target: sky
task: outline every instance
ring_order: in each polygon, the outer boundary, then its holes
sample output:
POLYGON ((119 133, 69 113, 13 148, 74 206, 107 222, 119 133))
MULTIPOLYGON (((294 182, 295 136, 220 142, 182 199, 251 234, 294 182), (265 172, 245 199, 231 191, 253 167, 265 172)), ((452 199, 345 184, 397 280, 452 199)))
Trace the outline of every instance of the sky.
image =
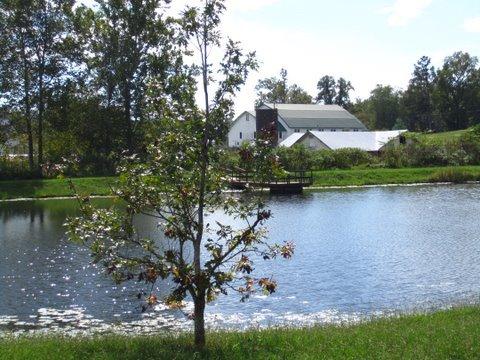
POLYGON ((366 98, 377 84, 391 85, 399 89, 407 87, 415 62, 423 55, 430 56, 435 66, 441 66, 445 57, 457 51, 466 51, 475 56, 480 56, 480 0, 265 0, 227 0, 227 11, 224 18, 224 33, 235 40, 241 41, 245 49, 255 50, 261 65, 259 71, 251 75, 246 85, 237 98, 237 111, 253 108, 256 93, 254 89, 258 79, 278 75, 282 67, 287 69, 290 82, 300 85, 312 95, 316 94, 316 83, 321 76, 328 74, 337 78, 342 76, 351 81, 355 89, 352 98, 366 98))
MULTIPOLYGON (((251 74, 246 85, 236 99, 236 109, 237 113, 254 107, 256 96, 255 86, 259 79, 278 75, 281 68, 287 69, 290 83, 297 83, 312 95, 316 95, 316 85, 321 76, 328 74, 337 77, 343 77, 350 81, 356 90, 351 95, 352 99, 368 97, 370 92, 377 84, 390 85, 399 89, 406 88, 415 64, 420 57, 426 55, 431 57, 435 66, 441 66, 445 57, 457 51, 465 51, 475 56, 480 56, 480 0, 226 0, 227 10, 224 16, 222 26, 223 33, 234 40, 242 42, 243 49, 256 52, 260 65, 258 72, 251 74)), ((172 0, 172 12, 185 8, 185 4, 196 5, 200 0, 172 0)), ((87 3, 93 0, 82 0, 87 3)))

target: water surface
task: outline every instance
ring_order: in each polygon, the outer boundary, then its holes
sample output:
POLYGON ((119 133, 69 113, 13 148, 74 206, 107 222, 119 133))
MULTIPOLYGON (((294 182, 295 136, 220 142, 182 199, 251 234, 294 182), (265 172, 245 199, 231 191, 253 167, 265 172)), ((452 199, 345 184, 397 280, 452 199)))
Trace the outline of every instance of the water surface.
MULTIPOLYGON (((241 303, 235 294, 220 298, 207 308, 207 325, 216 328, 247 328, 252 326, 291 325, 296 326, 357 320, 365 317, 446 307, 459 303, 478 303, 480 291, 480 188, 477 184, 456 186, 442 186, 378 188, 316 192, 293 196, 269 197, 269 205, 274 215, 268 224, 271 239, 277 242, 292 240, 297 244, 293 260, 255 263, 255 275, 272 276, 278 281, 278 291, 270 297, 256 295, 246 303, 241 303)), ((116 286, 91 263, 88 250, 66 240, 63 224, 67 216, 76 214, 76 204, 72 199, 0 203, 0 331, 66 331, 70 333, 112 330, 132 332, 145 331, 165 331, 190 329, 191 325, 182 312, 159 306, 154 312, 142 314, 135 296, 139 288, 130 284, 116 286)), ((143 231, 155 234, 157 225, 150 219, 141 217, 139 224, 143 231)), ((98 206, 109 206, 112 200, 98 200, 98 206)), ((165 294, 167 283, 158 289, 160 295, 165 294)))

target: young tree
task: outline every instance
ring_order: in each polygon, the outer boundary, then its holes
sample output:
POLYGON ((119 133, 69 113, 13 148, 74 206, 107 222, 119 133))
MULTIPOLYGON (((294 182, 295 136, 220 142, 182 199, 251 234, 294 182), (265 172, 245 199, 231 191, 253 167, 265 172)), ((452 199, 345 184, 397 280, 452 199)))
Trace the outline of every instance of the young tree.
POLYGON ((325 75, 318 81, 317 85, 318 93, 316 99, 317 103, 322 103, 326 105, 330 105, 334 103, 334 100, 337 94, 336 91, 336 82, 333 76, 325 75))
POLYGON ((256 104, 267 103, 292 104, 312 104, 312 98, 306 91, 296 84, 290 85, 288 83, 288 76, 287 70, 281 69, 279 78, 273 77, 260 80, 255 88, 257 92, 257 99, 256 104))
MULTIPOLYGON (((102 210, 93 208, 88 200, 80 201, 83 216, 69 220, 69 237, 89 243, 95 261, 102 264, 110 275, 118 282, 133 280, 144 282, 152 288, 162 279, 170 279, 173 284, 171 293, 164 301, 176 306, 189 296, 194 304, 194 320, 195 344, 201 348, 205 343, 205 329, 204 316, 206 303, 229 290, 239 292, 245 301, 256 287, 270 294, 275 291, 276 283, 270 277, 254 278, 252 274, 255 260, 274 258, 279 255, 289 259, 293 251, 293 244, 269 245, 266 240, 266 231, 262 225, 271 215, 261 200, 223 193, 226 186, 226 171, 220 160, 223 151, 221 144, 228 131, 228 120, 233 114, 233 98, 245 81, 249 72, 257 67, 253 53, 245 54, 234 41, 228 40, 225 54, 216 72, 209 58, 212 49, 220 47, 221 39, 218 29, 221 15, 225 10, 223 0, 207 0, 202 8, 188 7, 184 15, 184 28, 194 41, 201 61, 198 66, 204 105, 201 110, 193 101, 195 87, 189 79, 182 98, 178 98, 159 89, 153 90, 159 97, 156 105, 163 104, 163 129, 155 145, 149 148, 147 162, 140 162, 133 159, 123 167, 120 186, 115 193, 128 204, 125 209, 102 210), (132 219, 139 214, 152 217, 158 221, 163 234, 157 238, 143 238, 132 219), (208 220, 209 216, 220 208, 227 216, 244 224, 237 228, 226 222, 208 220), (211 92, 213 85, 217 90, 211 92)), ((153 305, 159 300, 152 290, 145 297, 147 305, 153 305)), ((268 154, 268 145, 255 154, 268 154)), ((266 156, 253 157, 263 164, 266 156)), ((186 79, 181 74, 177 79, 186 79)))

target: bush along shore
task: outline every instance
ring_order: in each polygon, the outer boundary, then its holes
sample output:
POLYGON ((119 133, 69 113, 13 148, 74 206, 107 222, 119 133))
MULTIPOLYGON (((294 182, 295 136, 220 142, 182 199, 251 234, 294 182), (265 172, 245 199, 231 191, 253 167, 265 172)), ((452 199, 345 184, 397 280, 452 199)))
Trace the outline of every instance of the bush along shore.
POLYGON ((0 340, 0 359, 63 359, 188 359, 381 359, 477 359, 480 352, 480 307, 463 307, 429 314, 412 315, 379 319, 355 325, 317 327, 302 329, 291 329, 283 328, 237 332, 221 332, 209 334, 206 348, 198 353, 193 346, 190 333, 176 336, 139 336, 135 337, 107 336, 99 336, 90 338, 74 337, 23 337, 0 340))
MULTIPOLYGON (((375 185, 396 184, 441 183, 465 183, 471 181, 480 181, 480 166, 460 166, 456 167, 436 167, 391 169, 387 168, 361 168, 317 171, 313 171, 314 181, 313 188, 375 185)), ((0 200, 40 198, 67 197, 73 196, 67 179, 45 179, 43 180, 28 180, 0 181, 0 200)), ((91 178, 77 178, 72 180, 78 192, 83 195, 108 196, 112 194, 111 189, 117 181, 117 177, 95 177, 91 178)))

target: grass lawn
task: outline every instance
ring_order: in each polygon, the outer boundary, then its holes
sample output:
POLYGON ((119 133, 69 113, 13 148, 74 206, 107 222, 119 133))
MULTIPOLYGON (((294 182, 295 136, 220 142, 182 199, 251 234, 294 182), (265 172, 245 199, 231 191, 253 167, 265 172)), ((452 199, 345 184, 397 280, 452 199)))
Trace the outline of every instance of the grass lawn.
MULTIPOLYGON (((419 168, 385 169, 383 168, 375 169, 331 170, 314 172, 314 186, 322 187, 335 186, 368 185, 421 183, 450 181, 447 177, 435 176, 447 170, 454 170, 468 175, 468 180, 480 180, 480 166, 466 166, 453 168, 441 167, 419 168)), ((67 179, 50 179, 48 180, 28 180, 0 181, 0 200, 22 198, 42 198, 72 196, 67 179)), ((91 178, 77 178, 72 180, 80 193, 86 195, 109 195, 111 186, 115 184, 116 177, 95 177, 91 178)))
POLYGON ((449 181, 449 178, 442 179, 440 175, 445 171, 453 169, 456 171, 468 174, 469 176, 468 180, 480 180, 480 166, 464 166, 455 168, 441 167, 415 168, 409 168, 391 169, 387 168, 369 169, 335 170, 318 171, 314 172, 314 186, 343 186, 358 185, 403 184, 421 183, 449 181))
POLYGON ((446 142, 446 141, 453 140, 458 138, 462 135, 469 131, 469 129, 462 129, 464 130, 451 131, 435 133, 431 133, 427 134, 423 133, 412 133, 415 134, 421 139, 427 142, 427 143, 436 144, 442 144, 446 142))
POLYGON ((188 334, 177 337, 125 337, 111 336, 88 339, 84 338, 64 338, 54 337, 44 338, 0 340, 0 359, 63 359, 186 359, 378 359, 478 359, 480 352, 480 307, 466 307, 424 315, 413 315, 390 319, 383 319, 352 326, 331 326, 308 329, 277 329, 239 333, 207 333, 207 346, 204 351, 196 353, 192 345, 192 336, 188 334))
MULTIPOLYGON (((55 197, 72 196, 72 192, 66 179, 49 179, 47 180, 24 180, 0 181, 0 200, 4 199, 27 198, 42 198, 55 197)), ((90 178, 81 178, 73 179, 76 188, 81 194, 96 195, 108 195, 110 192, 110 186, 114 184, 117 179, 113 177, 94 177, 90 178)))

